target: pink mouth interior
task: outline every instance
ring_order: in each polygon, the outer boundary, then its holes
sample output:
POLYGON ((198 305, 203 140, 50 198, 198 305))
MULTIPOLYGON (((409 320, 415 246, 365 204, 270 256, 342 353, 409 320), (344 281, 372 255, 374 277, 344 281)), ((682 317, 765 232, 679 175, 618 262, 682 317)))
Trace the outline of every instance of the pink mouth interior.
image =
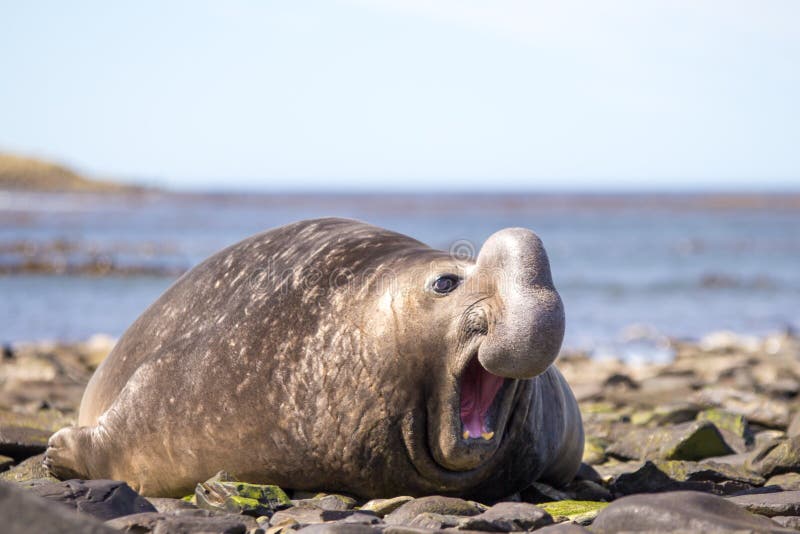
POLYGON ((469 437, 478 437, 484 432, 488 431, 485 425, 486 421, 486 416, 496 396, 503 384, 504 378, 492 374, 483 368, 475 356, 469 363, 462 376, 461 383, 460 415, 464 430, 469 431, 469 437))

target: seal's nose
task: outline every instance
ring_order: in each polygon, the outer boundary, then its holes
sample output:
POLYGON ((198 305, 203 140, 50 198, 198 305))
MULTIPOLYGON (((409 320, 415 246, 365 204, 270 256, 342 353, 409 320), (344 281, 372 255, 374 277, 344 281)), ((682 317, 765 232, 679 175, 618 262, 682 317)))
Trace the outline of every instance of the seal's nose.
POLYGON ((483 246, 477 258, 476 269, 493 281, 497 306, 489 322, 489 331, 478 352, 479 361, 488 371, 498 376, 524 379, 533 377, 544 372, 557 356, 564 335, 565 321, 563 306, 560 297, 553 284, 548 258, 542 243, 538 236, 530 230, 522 228, 508 228, 493 234, 483 246))

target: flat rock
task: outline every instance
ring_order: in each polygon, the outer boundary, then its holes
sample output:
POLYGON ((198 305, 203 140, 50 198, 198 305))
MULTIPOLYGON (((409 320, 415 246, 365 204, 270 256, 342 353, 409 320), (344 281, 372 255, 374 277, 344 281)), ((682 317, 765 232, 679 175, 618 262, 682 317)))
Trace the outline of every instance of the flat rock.
POLYGON ((734 481, 754 486, 764 485, 764 478, 747 470, 742 467, 709 460, 705 462, 673 461, 657 462, 656 464, 660 470, 668 474, 672 479, 680 481, 711 481, 715 482, 734 481))
POLYGON ((708 492, 720 495, 729 495, 750 490, 764 483, 764 479, 743 469, 724 464, 675 461, 653 462, 647 461, 636 471, 618 475, 611 483, 610 488, 613 493, 619 495, 630 495, 640 493, 650 493, 685 490, 708 492))
POLYGON ((784 429, 788 426, 790 413, 788 405, 763 395, 744 390, 722 387, 709 387, 701 390, 694 394, 691 400, 707 407, 721 408, 727 411, 743 415, 750 423, 756 423, 765 427, 784 429))
POLYGON ((745 465, 750 457, 751 453, 738 453, 722 456, 718 456, 706 459, 700 461, 701 464, 710 463, 729 465, 736 468, 745 469, 745 465))
POLYGON ((606 456, 605 449, 608 445, 607 441, 600 438, 588 437, 585 440, 582 461, 587 464, 592 465, 596 465, 604 463, 606 460, 606 456))
POLYGON ((373 512, 380 517, 383 517, 392 512, 404 504, 415 499, 409 496, 399 496, 394 498, 384 499, 376 499, 369 501, 359 508, 362 510, 373 512))
POLYGON ((776 486, 785 491, 800 490, 800 473, 796 472, 786 473, 774 476, 766 481, 765 486, 776 486))
POLYGON ((609 504, 605 502, 569 500, 559 501, 546 503, 542 503, 538 506, 549 513, 555 522, 559 522, 570 521, 574 523, 585 524, 590 524, 599 512, 609 504))
POLYGON ((590 533, 591 531, 577 524, 566 522, 562 523, 546 526, 536 530, 537 534, 583 534, 590 533))
POLYGON ((50 502, 34 495, 10 483, 0 482, 0 518, 2 518, 2 533, 7 534, 25 534, 55 532, 62 534, 112 534, 116 531, 97 520, 89 516, 78 515, 73 511, 61 506, 55 506, 50 502))
POLYGON ((407 523, 407 525, 412 527, 429 529, 434 530, 440 530, 450 528, 455 528, 459 526, 461 521, 465 517, 447 514, 441 514, 433 512, 422 512, 407 523))
POLYGON ((543 509, 528 503, 514 502, 500 502, 479 515, 462 518, 458 529, 494 532, 528 531, 536 529, 553 523, 553 517, 543 509))
POLYGON ((571 499, 571 496, 567 493, 556 489, 546 484, 538 482, 530 483, 532 484, 520 492, 520 497, 523 502, 536 504, 542 502, 547 502, 565 500, 571 499))
POLYGON ((0 480, 4 480, 19 483, 36 480, 36 481, 47 480, 53 482, 59 482, 59 480, 52 476, 43 465, 44 454, 39 454, 23 461, 4 472, 0 473, 0 480))
POLYGON ((613 455, 627 459, 654 460, 699 460, 710 457, 727 455, 734 452, 725 441, 723 437, 714 424, 709 421, 696 421, 668 427, 648 428, 638 428, 613 443, 607 450, 607 454, 613 455))
POLYGON ((153 497, 145 497, 147 501, 151 503, 157 511, 162 513, 171 512, 178 510, 191 509, 197 509, 197 506, 185 500, 180 499, 153 497))
POLYGON ((782 441, 788 437, 787 433, 780 430, 769 429, 767 430, 763 430, 755 434, 755 441, 754 448, 758 449, 762 447, 782 441))
POLYGON ((778 524, 788 529, 800 530, 800 516, 775 516, 771 518, 771 519, 778 524))
POLYGON ((646 494, 624 497, 610 504, 598 514, 592 525, 592 532, 600 533, 633 532, 669 532, 674 531, 697 532, 741 531, 748 532, 790 532, 766 518, 752 514, 724 498, 709 494, 689 491, 681 491, 653 494, 646 494))
POLYGON ((742 439, 747 445, 751 445, 754 441, 754 434, 750 428, 747 419, 743 415, 716 408, 712 408, 703 411, 697 414, 697 421, 709 421, 715 424, 718 429, 728 431, 742 439))
POLYGON ((322 495, 318 495, 312 498, 291 501, 296 505, 301 504, 307 504, 318 507, 324 510, 352 510, 357 504, 356 500, 351 497, 335 494, 326 494, 322 495))
POLYGON ((695 420, 700 409, 698 405, 688 402, 669 402, 671 403, 659 405, 648 411, 638 411, 633 414, 630 421, 637 425, 658 426, 671 425, 689 422, 695 420))
POLYGON ((613 460, 601 465, 593 466, 601 478, 604 483, 609 484, 613 483, 620 475, 627 473, 633 473, 642 467, 645 462, 639 461, 622 461, 613 460))
POLYGON ((156 508, 143 497, 139 495, 124 482, 108 480, 75 480, 53 483, 36 486, 29 489, 32 493, 49 500, 57 502, 104 521, 127 515, 145 512, 155 512, 156 508))
POLYGON ((765 477, 769 477, 780 474, 792 472, 800 472, 800 436, 795 437, 783 440, 774 440, 768 443, 756 450, 746 463, 746 467, 760 474, 765 477))
POLYGON ((728 497, 729 501, 753 513, 770 517, 775 516, 800 516, 800 491, 785 491, 783 492, 767 493, 728 497))
POLYGON ((362 524, 324 523, 326 524, 319 524, 309 525, 301 528, 297 531, 309 534, 369 534, 383 532, 380 528, 362 524))
POLYGON ((308 504, 302 504, 275 512, 270 519, 270 525, 275 526, 285 522, 303 525, 346 520, 349 522, 370 524, 378 522, 380 519, 375 513, 368 511, 344 510, 327 510, 308 504))
POLYGON ((258 527, 254 519, 246 516, 213 512, 206 510, 197 509, 193 510, 179 510, 172 512, 148 512, 129 515, 110 520, 105 523, 108 527, 114 528, 114 532, 123 532, 133 534, 139 534, 150 532, 157 534, 189 534, 193 533, 214 534, 243 534, 258 527))
POLYGON ((582 462, 575 476, 574 480, 579 481, 585 480, 594 482, 600 484, 603 482, 602 476, 600 474, 594 467, 582 462))
POLYGON ((19 461, 44 452, 47 447, 47 443, 51 434, 50 431, 35 428, 5 424, 0 424, 0 454, 11 457, 19 461))
POLYGON ((26 427, 43 430, 52 433, 64 427, 74 424, 74 420, 58 410, 52 409, 38 409, 34 412, 30 413, 25 413, 0 409, 0 426, 8 425, 20 427, 26 427))
POLYGON ((404 504, 394 511, 385 516, 384 520, 388 525, 408 524, 420 514, 427 512, 444 515, 469 516, 477 515, 483 512, 485 508, 477 503, 456 498, 439 496, 429 496, 412 500, 404 504))
POLYGON ((589 501, 609 501, 613 499, 611 492, 599 483, 588 480, 574 480, 564 488, 565 492, 569 494, 571 499, 589 501))

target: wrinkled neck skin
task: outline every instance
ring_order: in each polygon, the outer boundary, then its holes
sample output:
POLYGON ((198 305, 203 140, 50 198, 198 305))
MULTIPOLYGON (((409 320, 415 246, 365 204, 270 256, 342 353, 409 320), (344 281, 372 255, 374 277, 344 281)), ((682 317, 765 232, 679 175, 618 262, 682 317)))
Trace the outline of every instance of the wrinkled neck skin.
POLYGON ((557 370, 549 365, 557 353, 563 333, 563 314, 557 294, 546 287, 534 289, 544 294, 545 320, 554 313, 562 319, 561 329, 545 341, 547 355, 530 354, 536 360, 531 377, 517 376, 514 360, 510 364, 496 351, 492 355, 506 376, 492 375, 480 361, 481 348, 498 328, 536 315, 526 312, 525 317, 508 317, 509 300, 500 285, 513 283, 471 261, 457 261, 440 251, 418 251, 411 263, 407 257, 400 263, 383 265, 368 289, 372 303, 365 307, 364 329, 370 335, 370 350, 380 359, 393 360, 381 398, 394 416, 388 439, 401 441, 403 448, 388 443, 380 448, 402 454, 391 461, 410 464, 411 468, 402 470, 404 479, 389 470, 377 491, 390 496, 401 487, 404 492, 417 494, 440 493, 496 500, 521 489, 543 473, 573 425, 581 423, 564 419, 563 382, 557 370), (444 297, 434 296, 425 288, 428 281, 440 273, 455 273, 470 283, 444 297), (556 407, 545 414, 543 399, 554 398, 556 407))

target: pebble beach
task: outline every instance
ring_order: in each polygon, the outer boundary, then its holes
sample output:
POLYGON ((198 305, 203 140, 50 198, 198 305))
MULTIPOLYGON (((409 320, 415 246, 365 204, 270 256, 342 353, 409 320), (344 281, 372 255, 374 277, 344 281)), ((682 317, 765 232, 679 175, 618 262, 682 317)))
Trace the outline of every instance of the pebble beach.
POLYGON ((74 422, 85 383, 115 343, 111 336, 97 335, 78 343, 33 342, 5 345, 0 374, 0 509, 12 521, 26 521, 32 532, 58 521, 64 532, 330 532, 431 532, 440 529, 483 532, 668 532, 789 532, 800 528, 800 338, 790 332, 759 337, 717 331, 695 341, 669 340, 674 360, 660 363, 631 363, 610 355, 594 359, 582 351, 563 351, 556 364, 571 385, 580 405, 586 433, 583 463, 576 479, 562 488, 538 482, 497 502, 480 503, 452 497, 391 495, 367 502, 349 494, 300 491, 238 480, 235 473, 220 473, 183 499, 143 498, 122 481, 57 481, 42 467, 42 455, 51 432, 74 422))

